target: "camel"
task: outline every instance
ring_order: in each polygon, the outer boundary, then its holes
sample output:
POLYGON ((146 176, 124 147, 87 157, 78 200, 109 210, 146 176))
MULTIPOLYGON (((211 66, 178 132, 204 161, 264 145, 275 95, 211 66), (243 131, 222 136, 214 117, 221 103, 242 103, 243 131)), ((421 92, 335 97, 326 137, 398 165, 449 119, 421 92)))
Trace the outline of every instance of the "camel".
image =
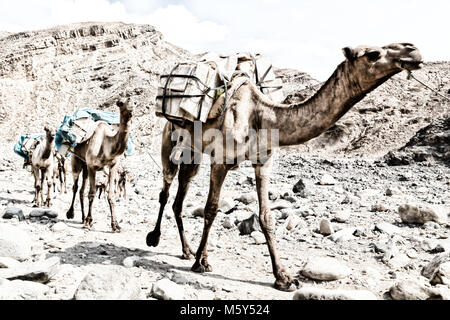
POLYGON ((59 178, 60 184, 60 194, 65 193, 67 193, 67 182, 66 184, 67 177, 66 160, 55 148, 54 153, 54 158, 55 162, 53 170, 53 189, 56 194, 56 183, 59 178))
MULTIPOLYGON (((121 197, 126 200, 127 199, 126 186, 130 173, 125 167, 121 166, 117 170, 117 175, 114 179, 114 186, 115 184, 114 191, 119 199, 121 197)), ((106 194, 106 190, 108 190, 109 180, 109 173, 105 170, 100 171, 100 177, 96 183, 98 192, 99 193, 98 198, 100 199, 103 192, 106 194)))
POLYGON ((35 180, 35 193, 34 200, 35 206, 40 207, 43 205, 49 207, 51 206, 51 187, 53 180, 53 174, 54 160, 53 151, 54 147, 55 131, 45 126, 46 135, 44 144, 42 141, 37 144, 32 154, 31 159, 32 172, 35 180), (47 184, 47 197, 44 203, 44 184, 47 184))
POLYGON ((66 215, 68 219, 74 219, 74 204, 78 187, 78 182, 81 171, 83 174, 82 184, 80 190, 80 197, 82 217, 82 221, 87 229, 93 225, 92 211, 93 204, 97 190, 96 185, 96 173, 103 170, 105 167, 109 167, 108 180, 108 193, 107 197, 111 213, 111 225, 113 232, 120 232, 120 227, 114 215, 115 200, 114 180, 117 174, 118 164, 119 157, 126 151, 128 139, 129 139, 132 115, 132 109, 128 98, 122 98, 116 103, 120 110, 120 122, 118 131, 116 131, 108 124, 104 122, 100 122, 96 128, 93 135, 86 141, 76 146, 73 151, 71 163, 74 182, 72 203, 66 215), (88 195, 89 205, 88 214, 85 218, 84 203, 84 192, 87 178, 89 181, 90 187, 88 195))
MULTIPOLYGON (((163 187, 159 197, 160 207, 158 218, 154 230, 147 235, 147 246, 158 246, 161 233, 161 222, 164 208, 167 203, 171 184, 178 171, 179 185, 173 208, 182 246, 182 259, 189 259, 194 253, 187 242, 182 221, 182 207, 190 182, 199 170, 202 154, 210 152, 211 147, 225 149, 225 140, 208 138, 205 134, 210 129, 217 129, 223 137, 229 136, 232 142, 243 145, 243 151, 239 155, 235 147, 221 156, 212 151, 209 193, 204 211, 204 229, 191 271, 201 273, 212 271, 207 259, 207 244, 209 232, 217 214, 220 194, 223 183, 228 171, 237 169, 240 162, 251 159, 251 147, 248 137, 249 131, 275 130, 279 133, 277 148, 302 144, 318 136, 331 127, 355 105, 369 93, 396 74, 404 70, 415 70, 421 68, 422 58, 418 49, 410 43, 398 43, 381 47, 371 46, 347 47, 342 50, 346 58, 316 94, 309 99, 297 104, 286 105, 274 103, 260 92, 256 86, 249 82, 241 86, 229 100, 225 109, 222 123, 221 118, 211 119, 202 125, 200 141, 195 140, 195 124, 190 123, 183 128, 190 134, 190 142, 198 161, 176 165, 170 158, 175 145, 170 138, 177 125, 168 122, 164 128, 162 138, 163 187)), ((268 246, 275 279, 274 288, 284 291, 294 291, 300 283, 290 275, 282 265, 275 246, 273 218, 269 208, 268 188, 272 162, 272 155, 275 150, 270 143, 267 147, 267 157, 258 156, 253 165, 255 171, 257 192, 259 201, 259 221, 268 246)), ((222 96, 215 103, 214 108, 225 103, 222 96)))

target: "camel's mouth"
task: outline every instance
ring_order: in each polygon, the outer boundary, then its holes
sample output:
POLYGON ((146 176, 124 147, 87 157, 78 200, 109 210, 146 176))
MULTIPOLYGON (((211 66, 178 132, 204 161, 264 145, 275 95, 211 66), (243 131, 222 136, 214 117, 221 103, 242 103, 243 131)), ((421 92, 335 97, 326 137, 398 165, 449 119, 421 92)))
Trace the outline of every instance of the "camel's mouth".
POLYGON ((401 59, 397 62, 399 62, 402 69, 405 69, 411 71, 421 69, 423 66, 423 62, 424 61, 420 60, 401 59))

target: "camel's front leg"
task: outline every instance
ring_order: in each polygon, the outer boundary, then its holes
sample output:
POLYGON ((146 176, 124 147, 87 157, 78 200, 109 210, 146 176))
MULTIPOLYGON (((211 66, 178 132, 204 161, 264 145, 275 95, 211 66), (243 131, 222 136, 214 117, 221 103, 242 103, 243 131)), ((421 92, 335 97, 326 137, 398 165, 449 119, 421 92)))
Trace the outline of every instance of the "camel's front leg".
POLYGON ((115 232, 120 232, 120 227, 116 219, 114 214, 115 206, 116 187, 115 179, 117 174, 117 164, 112 166, 111 165, 109 172, 109 182, 108 195, 107 197, 110 208, 111 216, 111 223, 112 231, 115 232))
POLYGON ((90 186, 88 197, 89 203, 88 214, 84 221, 84 225, 87 229, 88 228, 92 227, 93 223, 92 213, 94 198, 95 200, 96 190, 96 171, 90 168, 88 168, 88 175, 90 186))
POLYGON ((35 193, 33 203, 34 201, 34 206, 39 207, 40 207, 40 203, 39 200, 41 187, 40 184, 40 173, 38 168, 34 167, 32 169, 35 182, 34 184, 35 188, 35 193))
POLYGON ((275 245, 275 234, 274 230, 275 226, 272 214, 269 207, 268 187, 272 163, 272 157, 263 165, 256 165, 255 170, 257 190, 259 201, 259 219, 261 227, 267 242, 270 255, 272 261, 273 273, 276 279, 275 284, 275 288, 282 291, 294 291, 298 285, 298 281, 292 278, 282 265, 279 258, 275 245))
POLYGON ((211 166, 210 183, 210 188, 208 197, 204 212, 204 228, 200 244, 196 254, 196 260, 192 268, 193 271, 201 273, 206 272, 210 272, 213 270, 207 261, 207 243, 210 230, 217 214, 219 198, 222 186, 228 171, 230 169, 227 165, 219 164, 214 164, 211 166))
POLYGON ((161 227, 164 210, 169 198, 169 193, 172 182, 178 171, 178 166, 171 161, 170 162, 170 157, 173 147, 172 143, 171 138, 170 124, 167 124, 164 129, 163 134, 161 152, 161 160, 163 168, 163 186, 161 191, 159 195, 159 200, 160 206, 157 221, 153 230, 154 231, 149 232, 146 238, 146 242, 148 246, 152 247, 156 247, 159 245, 161 233, 161 227))
POLYGON ((51 207, 51 196, 53 181, 55 181, 51 178, 53 178, 53 169, 54 168, 50 167, 46 169, 44 175, 44 179, 47 185, 47 191, 46 205, 47 207, 51 207))
POLYGON ((41 205, 45 205, 44 198, 44 189, 45 173, 45 169, 41 169, 40 172, 40 201, 41 205))

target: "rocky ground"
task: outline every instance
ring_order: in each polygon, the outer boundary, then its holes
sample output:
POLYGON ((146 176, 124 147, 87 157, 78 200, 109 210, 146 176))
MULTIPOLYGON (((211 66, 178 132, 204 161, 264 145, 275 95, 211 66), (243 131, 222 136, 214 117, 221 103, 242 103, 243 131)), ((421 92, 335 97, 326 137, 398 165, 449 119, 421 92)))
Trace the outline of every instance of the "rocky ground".
MULTIPOLYGON (((172 185, 171 202, 166 208, 160 247, 148 248, 145 243, 146 234, 153 228, 157 216, 161 174, 157 166, 143 150, 126 161, 134 177, 128 188, 129 199, 118 202, 117 210, 122 230, 121 234, 111 233, 106 199, 96 199, 93 230, 82 228, 78 201, 76 219, 70 222, 64 215, 70 204, 70 194, 56 194, 50 210, 58 216, 37 214, 31 203, 33 196, 33 180, 30 173, 21 168, 22 160, 13 154, 11 144, 2 144, 0 148, 0 215, 12 208, 21 209, 25 219, 21 221, 16 217, 0 220, 0 248, 8 245, 8 234, 13 232, 14 248, 6 250, 12 259, 0 258, 0 274, 0 288, 0 297, 16 298, 71 299, 97 298, 154 299, 292 299, 295 293, 283 293, 272 288, 273 279, 268 251, 256 224, 250 225, 247 220, 258 212, 252 168, 245 163, 236 171, 230 173, 225 182, 219 214, 211 232, 209 251, 213 272, 202 276, 189 271, 193 261, 180 260, 181 247, 171 207, 177 184, 172 185)), ((449 298, 449 270, 448 265, 450 248, 448 215, 450 211, 450 167, 441 164, 415 163, 408 166, 390 167, 383 162, 367 159, 323 159, 280 152, 271 179, 272 210, 276 220, 277 246, 284 266, 301 281, 303 287, 294 297, 301 299, 408 299, 449 298), (438 265, 428 266, 439 257, 438 265)), ((199 174, 193 182, 184 206, 185 230, 192 246, 197 248, 203 225, 201 213, 208 191, 208 166, 206 160, 199 174)))

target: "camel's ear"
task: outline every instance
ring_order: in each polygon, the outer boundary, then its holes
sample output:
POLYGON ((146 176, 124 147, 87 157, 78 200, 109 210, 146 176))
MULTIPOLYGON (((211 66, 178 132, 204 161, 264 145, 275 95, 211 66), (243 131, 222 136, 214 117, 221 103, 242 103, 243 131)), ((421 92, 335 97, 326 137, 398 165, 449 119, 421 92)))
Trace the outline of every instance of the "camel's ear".
POLYGON ((355 59, 356 58, 355 53, 353 49, 349 47, 346 47, 342 49, 343 52, 345 57, 349 60, 351 61, 355 59))

